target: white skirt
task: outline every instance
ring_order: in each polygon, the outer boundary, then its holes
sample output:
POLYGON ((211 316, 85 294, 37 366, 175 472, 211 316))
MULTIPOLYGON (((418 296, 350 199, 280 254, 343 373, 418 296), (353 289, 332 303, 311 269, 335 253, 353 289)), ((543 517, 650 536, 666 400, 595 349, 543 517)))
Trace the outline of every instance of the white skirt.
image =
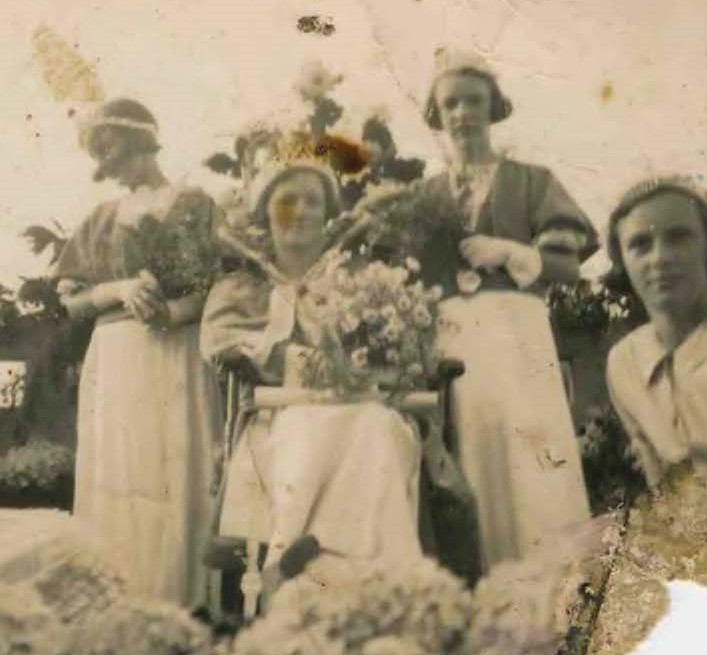
POLYGON ((376 403, 324 406, 293 406, 273 414, 265 412, 243 434, 235 450, 231 463, 221 522, 221 534, 257 539, 269 545, 268 563, 274 562, 293 541, 303 534, 315 535, 324 550, 340 559, 368 561, 399 562, 421 557, 417 526, 419 477, 421 449, 416 431, 395 411, 376 403))
POLYGON ((86 357, 80 382, 75 514, 92 526, 99 536, 110 542, 125 562, 130 593, 190 606, 205 601, 206 573, 202 560, 209 533, 213 447, 221 432, 218 387, 213 371, 201 360, 198 348, 198 323, 166 332, 153 332, 136 321, 127 320, 96 326, 86 357))
POLYGON ((441 304, 440 349, 444 355, 464 360, 468 371, 453 385, 453 411, 463 469, 476 496, 484 557, 486 567, 502 559, 522 556, 541 538, 549 533, 586 520, 590 515, 580 458, 546 306, 540 298, 525 293, 503 291, 482 293, 469 297, 454 297, 441 304))

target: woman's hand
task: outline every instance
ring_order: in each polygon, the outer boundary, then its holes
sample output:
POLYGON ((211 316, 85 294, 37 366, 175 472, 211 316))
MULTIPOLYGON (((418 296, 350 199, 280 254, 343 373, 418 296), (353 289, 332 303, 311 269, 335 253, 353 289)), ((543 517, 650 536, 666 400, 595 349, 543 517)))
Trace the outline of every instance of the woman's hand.
POLYGON ((125 308, 139 321, 149 324, 157 324, 168 321, 169 315, 167 304, 157 281, 152 274, 147 271, 141 271, 138 277, 124 280, 121 287, 120 298, 125 308))
POLYGON ((518 286, 522 289, 531 285, 540 277, 543 267, 543 261, 539 250, 535 247, 508 239, 478 235, 463 240, 460 245, 461 252, 473 268, 504 268, 518 286))
POLYGON ((462 255, 473 268, 482 268, 491 269, 504 267, 510 258, 509 240, 481 235, 477 235, 463 239, 460 244, 460 250, 462 255))

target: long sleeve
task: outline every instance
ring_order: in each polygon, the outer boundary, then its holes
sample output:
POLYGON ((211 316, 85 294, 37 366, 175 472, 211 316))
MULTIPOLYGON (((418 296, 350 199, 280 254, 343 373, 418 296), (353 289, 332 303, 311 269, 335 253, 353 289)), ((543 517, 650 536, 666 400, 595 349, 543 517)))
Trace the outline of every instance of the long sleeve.
POLYGON ((268 285, 243 271, 237 271, 222 277, 216 281, 208 295, 203 312, 200 334, 200 347, 202 355, 207 361, 217 360, 223 353, 234 349, 242 351, 243 356, 253 358, 263 343, 263 337, 268 321, 268 285))
POLYGON ((64 246, 57 261, 54 265, 52 271, 52 277, 59 280, 68 280, 84 284, 92 284, 96 282, 96 273, 94 263, 94 238, 95 224, 105 210, 105 206, 101 205, 94 210, 79 226, 71 235, 64 246))

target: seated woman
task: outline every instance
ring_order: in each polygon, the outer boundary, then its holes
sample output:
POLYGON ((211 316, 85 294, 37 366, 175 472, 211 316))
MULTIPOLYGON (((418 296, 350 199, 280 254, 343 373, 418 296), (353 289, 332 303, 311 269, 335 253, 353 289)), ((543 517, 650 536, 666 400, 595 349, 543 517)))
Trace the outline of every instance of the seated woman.
MULTIPOLYGON (((422 556, 417 533, 417 499, 421 449, 414 425, 397 412, 377 403, 291 406, 280 411, 262 412, 239 439, 232 460, 221 526, 222 533, 259 539, 270 544, 266 566, 276 563, 286 549, 304 533, 315 536, 323 552, 317 561, 317 568, 349 566, 352 560, 379 561, 391 564, 422 556)), ((297 161, 263 172, 256 182, 251 199, 253 221, 267 232, 270 255, 265 265, 242 268, 219 279, 210 292, 202 319, 201 346, 204 357, 211 361, 231 362, 245 359, 262 380, 278 384, 297 384, 297 375, 292 364, 301 348, 315 348, 319 340, 318 327, 307 315, 307 286, 326 247, 325 224, 339 213, 337 182, 328 169, 310 161, 297 161)))
POLYGON ((628 432, 650 487, 655 487, 676 464, 687 464, 704 471, 707 452, 707 296, 707 203, 702 194, 687 182, 674 179, 659 179, 643 182, 628 192, 611 215, 609 227, 609 252, 615 266, 626 275, 646 308, 650 322, 634 331, 614 346, 609 355, 607 369, 608 385, 613 403, 628 432))

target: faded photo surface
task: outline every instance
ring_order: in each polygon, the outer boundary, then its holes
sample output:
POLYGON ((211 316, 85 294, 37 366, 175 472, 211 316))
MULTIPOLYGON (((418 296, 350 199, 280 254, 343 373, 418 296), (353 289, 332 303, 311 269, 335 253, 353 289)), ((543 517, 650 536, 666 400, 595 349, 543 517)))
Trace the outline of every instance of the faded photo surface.
POLYGON ((707 602, 707 180, 707 6, 694 0, 626 0, 620 2, 386 0, 104 2, 7 2, 0 10, 0 76, 5 90, 0 115, 0 653, 231 653, 241 655, 545 654, 691 652, 697 607, 707 602))

